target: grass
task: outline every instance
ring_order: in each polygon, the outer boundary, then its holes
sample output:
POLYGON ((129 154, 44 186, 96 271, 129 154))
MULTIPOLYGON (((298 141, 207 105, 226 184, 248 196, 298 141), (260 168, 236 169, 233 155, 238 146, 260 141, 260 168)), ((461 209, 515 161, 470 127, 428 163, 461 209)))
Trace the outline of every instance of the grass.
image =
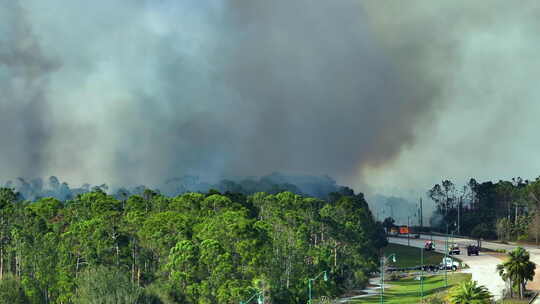
MULTIPOLYGON (((414 278, 409 277, 393 282, 385 282, 392 287, 385 288, 384 303, 389 304, 415 304, 420 302, 420 286, 419 281, 414 278)), ((424 278, 424 297, 432 295, 445 289, 445 280, 444 275, 435 275, 424 278)), ((448 275, 448 284, 450 288, 465 280, 470 280, 471 274, 455 273, 448 275)), ((358 304, 379 303, 380 299, 378 295, 375 296, 349 301, 350 304, 358 304)))
POLYGON ((420 265, 420 256, 422 250, 424 254, 424 265, 433 264, 440 264, 444 255, 433 251, 423 251, 423 248, 417 248, 394 244, 390 244, 383 249, 385 256, 395 253, 396 255, 396 263, 390 263, 391 266, 400 267, 412 267, 420 265))

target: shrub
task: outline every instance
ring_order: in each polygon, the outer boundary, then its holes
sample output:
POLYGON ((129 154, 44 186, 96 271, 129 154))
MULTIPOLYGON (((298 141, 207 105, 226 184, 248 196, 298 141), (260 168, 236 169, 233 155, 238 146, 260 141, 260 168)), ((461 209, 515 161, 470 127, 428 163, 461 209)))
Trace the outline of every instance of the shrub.
MULTIPOLYGON (((96 268, 90 269, 83 272, 78 279, 78 286, 74 300, 74 304, 130 304, 137 303, 138 299, 143 296, 143 289, 131 282, 128 276, 124 273, 117 269, 103 267, 101 266, 96 268)), ((152 304, 156 302, 148 302, 152 304)))
POLYGON ((493 228, 489 227, 491 226, 485 223, 483 223, 474 227, 471 232, 471 236, 475 238, 494 239, 498 238, 493 228))
POLYGON ((28 298, 24 291, 21 283, 18 279, 11 275, 4 275, 4 278, 0 282, 0 303, 21 304, 26 304, 30 303, 28 298))

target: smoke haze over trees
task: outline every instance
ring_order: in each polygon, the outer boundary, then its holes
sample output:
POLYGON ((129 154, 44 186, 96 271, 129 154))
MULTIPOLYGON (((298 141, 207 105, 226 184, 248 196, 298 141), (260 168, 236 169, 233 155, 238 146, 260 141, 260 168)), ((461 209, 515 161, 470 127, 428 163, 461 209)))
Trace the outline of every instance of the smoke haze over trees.
POLYGON ((184 175, 216 177, 262 175, 277 171, 319 175, 328 174, 349 185, 359 174, 359 167, 382 163, 396 155, 403 145, 412 142, 414 123, 432 110, 432 89, 429 85, 419 86, 401 77, 400 65, 387 56, 371 32, 364 7, 357 1, 219 1, 114 1, 80 2, 19 0, 13 1, 1 0, 0 5, 0 90, 4 93, 0 99, 1 179, 56 175, 76 183, 157 184, 165 178, 184 175))
MULTIPOLYGON (((205 181, 196 176, 186 176, 170 179, 152 189, 162 194, 170 197, 179 195, 188 192, 198 192, 205 193, 211 190, 216 190, 226 193, 241 193, 247 195, 262 192, 273 194, 285 191, 289 191, 297 194, 306 195, 323 199, 328 199, 330 194, 334 192, 349 193, 353 191, 347 187, 338 185, 336 181, 326 176, 321 177, 309 176, 296 176, 274 173, 260 178, 250 177, 231 179, 225 179, 214 182, 205 181)), ((79 187, 70 186, 67 182, 61 181, 54 175, 45 180, 38 178, 27 180, 20 178, 7 181, 4 186, 17 192, 20 199, 32 201, 42 198, 51 197, 64 201, 73 199, 80 195, 97 189, 112 194, 118 199, 122 199, 133 194, 141 195, 146 190, 150 190, 150 187, 143 185, 110 188, 105 184, 94 185, 84 184, 79 187)))

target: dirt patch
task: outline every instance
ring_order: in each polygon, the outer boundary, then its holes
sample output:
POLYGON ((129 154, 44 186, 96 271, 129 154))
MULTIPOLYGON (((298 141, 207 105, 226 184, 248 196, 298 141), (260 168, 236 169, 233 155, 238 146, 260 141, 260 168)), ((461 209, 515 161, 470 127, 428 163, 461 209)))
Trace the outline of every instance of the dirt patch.
POLYGON ((527 283, 527 289, 539 291, 540 289, 540 271, 536 271, 535 276, 534 275, 533 281, 527 283))
POLYGON ((506 253, 494 252, 495 251, 491 252, 483 251, 483 254, 487 255, 500 259, 501 261, 505 261, 508 257, 508 256, 506 253))

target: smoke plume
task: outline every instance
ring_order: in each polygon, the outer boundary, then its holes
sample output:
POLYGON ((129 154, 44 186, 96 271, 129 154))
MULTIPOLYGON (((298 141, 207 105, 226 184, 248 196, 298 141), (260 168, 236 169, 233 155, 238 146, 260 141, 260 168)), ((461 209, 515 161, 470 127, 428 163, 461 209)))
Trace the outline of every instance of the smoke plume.
POLYGON ((412 126, 432 109, 434 87, 420 86, 405 77, 399 62, 395 62, 374 38, 362 3, 356 0, 330 1, 181 1, 102 1, 92 2, 66 1, 1 0, 2 20, 0 66, 3 96, 1 101, 2 177, 59 175, 68 180, 117 183, 160 182, 170 177, 192 174, 214 176, 262 175, 277 171, 322 175, 328 174, 349 182, 359 174, 358 166, 382 163, 396 155, 404 145, 413 141, 412 126))
MULTIPOLYGON (((537 92, 528 90, 538 65, 535 29, 539 29, 532 1, 523 1, 518 8, 507 1, 492 1, 487 9, 485 3, 422 1, 385 2, 370 0, 311 1, 307 0, 114 1, 0 0, 0 179, 56 175, 75 183, 156 184, 177 176, 196 175, 212 178, 269 174, 274 171, 334 176, 340 184, 409 185, 415 174, 433 177, 432 165, 442 172, 465 174, 456 169, 456 156, 426 154, 429 149, 464 145, 473 153, 483 146, 468 137, 475 116, 457 114, 471 110, 479 113, 488 107, 499 119, 508 107, 503 103, 518 95, 522 106, 528 105, 537 92), (511 61, 518 58, 529 72, 521 72, 511 61), (449 135, 450 143, 439 140, 449 135)), ((485 135, 490 130, 509 135, 496 118, 483 121, 475 135, 485 135)))

